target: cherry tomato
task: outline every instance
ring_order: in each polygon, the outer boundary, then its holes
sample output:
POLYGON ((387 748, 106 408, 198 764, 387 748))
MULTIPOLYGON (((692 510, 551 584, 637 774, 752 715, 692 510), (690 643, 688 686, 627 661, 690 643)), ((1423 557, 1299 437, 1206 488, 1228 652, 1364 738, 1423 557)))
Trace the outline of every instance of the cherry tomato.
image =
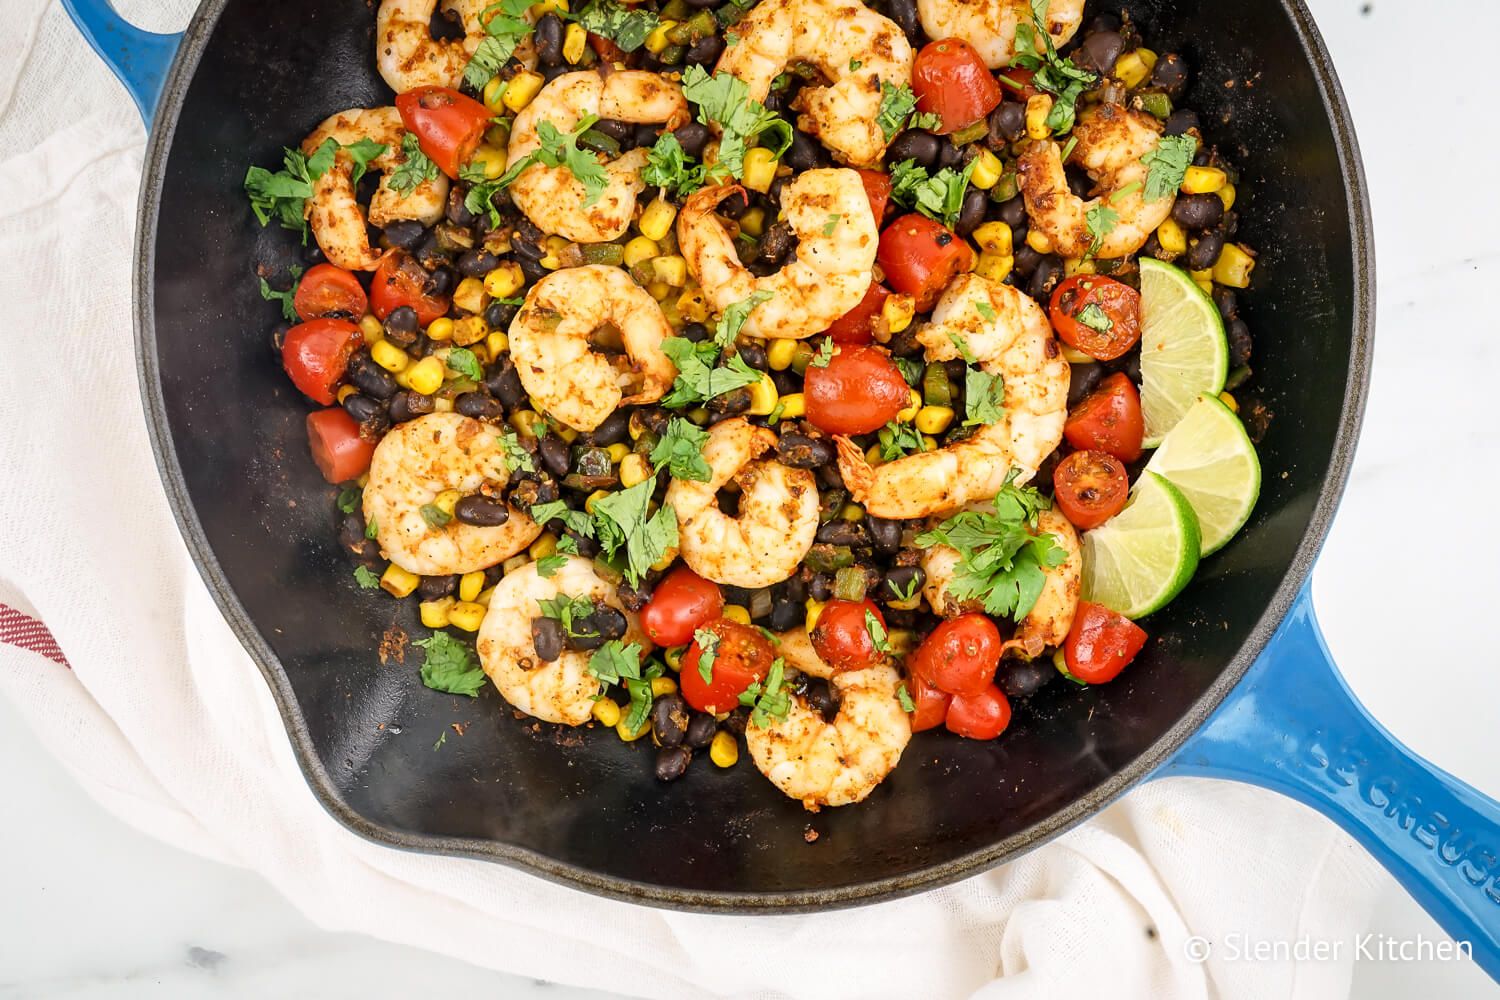
POLYGON ((868 599, 856 602, 834 598, 825 604, 810 635, 812 645, 822 660, 837 671, 860 669, 878 663, 882 655, 876 647, 867 622, 866 613, 873 614, 884 635, 884 618, 878 606, 868 599))
POLYGON ((1064 647, 1065 660, 1069 673, 1087 684, 1097 684, 1112 680, 1130 663, 1143 647, 1148 636, 1146 632, 1129 619, 1099 604, 1080 602, 1064 647))
POLYGON ((969 245, 940 223, 916 212, 898 217, 881 234, 877 259, 888 283, 897 291, 913 296, 918 312, 929 312, 953 277, 972 268, 973 252, 969 245))
POLYGON ((282 352, 283 366, 299 390, 319 403, 330 405, 335 402, 334 388, 344 376, 349 356, 364 342, 359 326, 346 319, 313 319, 294 326, 286 334, 282 352))
POLYGON ((968 613, 942 622, 930 633, 913 654, 910 663, 910 670, 935 688, 950 694, 966 696, 977 694, 992 683, 1002 650, 1003 642, 997 626, 984 614, 968 613))
POLYGON ((370 309, 376 317, 383 320, 399 306, 410 305, 417 313, 418 322, 424 327, 433 320, 447 314, 450 300, 445 296, 432 295, 427 291, 430 279, 429 274, 412 255, 403 250, 394 250, 387 253, 374 273, 370 289, 370 309))
POLYGON ((722 616, 724 601, 722 593, 717 585, 699 576, 686 566, 679 566, 658 583, 640 615, 641 622, 651 641, 660 646, 679 646, 690 642, 697 628, 722 616))
POLYGON ((987 740, 997 738, 1007 727, 1011 718, 1011 707, 1004 693, 995 684, 989 684, 976 694, 968 696, 955 696, 949 704, 945 719, 946 728, 960 736, 972 739, 987 740))
POLYGON ((344 318, 358 320, 367 310, 367 297, 357 278, 348 271, 327 262, 311 267, 302 277, 297 287, 293 302, 296 312, 305 321, 328 317, 344 318))
POLYGON ((1140 337, 1139 315, 1141 298, 1136 290, 1114 279, 1096 275, 1076 275, 1061 282, 1054 291, 1050 301, 1050 319, 1060 338, 1072 347, 1098 360, 1106 361, 1118 358, 1135 346, 1140 337))
POLYGON ((997 81, 1002 87, 1002 98, 1022 102, 1042 92, 1033 84, 1034 70, 1012 67, 1003 70, 998 74, 997 81))
POLYGON ((881 225, 892 191, 892 182, 888 174, 881 170, 859 169, 857 172, 865 189, 877 228, 881 225))
POLYGON ((809 421, 824 431, 835 434, 859 434, 872 432, 882 427, 910 404, 910 389, 900 371, 885 351, 874 346, 838 347, 826 367, 808 366, 804 378, 806 416, 809 421))
POLYGON ((1129 484, 1125 467, 1118 458, 1102 451, 1078 451, 1066 456, 1054 471, 1054 498, 1065 517, 1080 530, 1089 530, 1102 524, 1121 510, 1128 500, 1129 484))
POLYGON ((1001 100, 1000 86, 974 48, 966 41, 955 37, 930 42, 919 51, 913 65, 912 88, 917 98, 917 111, 937 114, 942 121, 939 133, 953 133, 984 118, 1001 100))
POLYGON ((709 667, 710 679, 705 680, 700 669, 701 646, 696 636, 683 657, 679 679, 680 691, 685 700, 695 709, 714 714, 731 711, 739 705, 738 698, 750 685, 767 674, 775 658, 775 653, 770 643, 758 629, 722 618, 702 627, 719 638, 709 667))
POLYGON ((481 103, 452 89, 434 86, 422 86, 397 96, 395 103, 406 129, 417 136, 419 147, 450 179, 458 179, 460 168, 470 159, 482 140, 493 113, 481 103))
POLYGON ((310 413, 306 418, 306 428, 313 460, 328 483, 335 484, 356 479, 369 469, 375 445, 360 437, 358 424, 343 408, 335 407, 310 413))
POLYGON ((1097 388, 1074 408, 1066 420, 1064 434, 1068 442, 1077 449, 1103 451, 1127 463, 1135 461, 1142 454, 1143 422, 1139 394, 1135 386, 1124 373, 1115 373, 1102 380, 1097 388))
POLYGON ((628 55, 612 40, 590 32, 587 37, 588 44, 594 51, 601 62, 608 63, 623 62, 628 55))
POLYGON ((831 324, 827 331, 836 344, 869 344, 873 339, 875 325, 880 317, 883 305, 891 292, 873 279, 860 303, 831 324))
POLYGON ((914 674, 907 677, 903 682, 914 706, 914 711, 909 715, 912 731, 918 732, 934 728, 944 723, 952 696, 931 686, 914 674))

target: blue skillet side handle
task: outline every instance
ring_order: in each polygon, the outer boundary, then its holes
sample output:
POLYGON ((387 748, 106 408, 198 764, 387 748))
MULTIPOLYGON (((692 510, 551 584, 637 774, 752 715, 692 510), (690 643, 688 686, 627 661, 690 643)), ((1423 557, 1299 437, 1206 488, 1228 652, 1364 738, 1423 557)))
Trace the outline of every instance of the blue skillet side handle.
POLYGON ((84 38, 130 93, 149 132, 163 88, 168 69, 182 38, 182 33, 162 34, 145 31, 132 26, 117 14, 107 0, 63 0, 63 6, 84 38))
POLYGON ((1425 761, 1400 744, 1357 702, 1334 665, 1314 615, 1309 584, 1304 586, 1285 620, 1252 668, 1204 724, 1153 776, 1196 776, 1235 779, 1281 792, 1323 813, 1350 834, 1386 868, 1456 942, 1469 942, 1474 960, 1493 978, 1500 981, 1500 804, 1425 761))

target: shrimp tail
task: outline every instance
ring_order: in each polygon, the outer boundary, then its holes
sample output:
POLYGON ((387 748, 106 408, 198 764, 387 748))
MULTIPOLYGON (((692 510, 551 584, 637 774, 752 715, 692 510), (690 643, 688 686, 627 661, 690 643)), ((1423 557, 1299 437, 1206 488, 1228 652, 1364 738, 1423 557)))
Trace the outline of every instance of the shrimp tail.
POLYGON ((839 470, 845 486, 849 489, 851 497, 855 502, 863 503, 867 500, 874 485, 874 471, 867 461, 862 451, 849 437, 840 435, 834 438, 838 456, 839 470))

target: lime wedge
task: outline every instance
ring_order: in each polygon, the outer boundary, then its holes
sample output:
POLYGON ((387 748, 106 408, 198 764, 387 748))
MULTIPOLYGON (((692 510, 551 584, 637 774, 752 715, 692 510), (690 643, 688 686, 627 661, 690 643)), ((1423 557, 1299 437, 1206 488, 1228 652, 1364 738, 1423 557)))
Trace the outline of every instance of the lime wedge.
POLYGON ((1147 256, 1139 260, 1141 292, 1141 396, 1146 448, 1156 447, 1202 393, 1216 394, 1223 389, 1227 372, 1228 350, 1222 319, 1216 306, 1186 272, 1147 256))
POLYGON ((1214 395, 1204 395, 1192 406, 1161 443, 1145 468, 1168 479, 1188 500, 1198 518, 1201 534, 1202 555, 1206 556, 1223 547, 1247 521, 1257 499, 1262 475, 1257 455, 1239 417, 1214 395))
POLYGON ((1181 592, 1192 577, 1199 560, 1200 536, 1196 516, 1184 495, 1165 478, 1146 470, 1132 489, 1130 499, 1118 515, 1083 536, 1083 599, 1104 605, 1132 620, 1156 611, 1181 592))

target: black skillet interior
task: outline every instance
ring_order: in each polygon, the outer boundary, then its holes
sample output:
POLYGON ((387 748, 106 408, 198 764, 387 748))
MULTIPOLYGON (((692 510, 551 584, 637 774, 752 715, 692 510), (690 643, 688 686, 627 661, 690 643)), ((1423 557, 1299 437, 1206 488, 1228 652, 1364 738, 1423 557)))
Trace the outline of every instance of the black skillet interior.
POLYGON ((516 720, 491 689, 476 701, 425 690, 411 661, 382 663, 377 651, 393 628, 421 636, 412 605, 357 588, 336 541, 333 496, 308 459, 302 425, 308 407, 280 371, 267 343, 278 312, 256 294, 255 266, 277 273, 310 259, 287 231, 256 226, 240 187, 248 163, 271 165, 328 113, 391 100, 373 67, 373 6, 364 0, 211 0, 200 15, 201 62, 170 89, 157 137, 158 165, 143 197, 141 325, 145 391, 168 485, 210 584, 275 691, 312 784, 334 814, 360 832, 393 845, 498 858, 600 892, 685 906, 803 907, 863 899, 950 879, 1019 851, 1092 811, 1161 758, 1165 733, 1195 721, 1194 704, 1222 674, 1237 676, 1264 642, 1273 609, 1301 579, 1341 480, 1340 424, 1356 419, 1364 365, 1350 196, 1338 142, 1310 55, 1280 2, 1148 1, 1125 4, 1159 51, 1181 51, 1197 71, 1188 104, 1200 110, 1209 135, 1243 168, 1241 237, 1262 254, 1244 313, 1255 336, 1255 380, 1243 399, 1274 414, 1261 447, 1264 493, 1244 535, 1206 563, 1187 593, 1146 624, 1153 638, 1141 660, 1113 685, 1080 691, 1056 682, 1020 711, 1003 740, 981 744, 929 733, 914 739, 899 769, 862 805, 809 816, 757 774, 748 757, 727 773, 698 760, 685 780, 663 786, 652 777, 650 743, 623 744, 610 730, 567 731, 516 720))

